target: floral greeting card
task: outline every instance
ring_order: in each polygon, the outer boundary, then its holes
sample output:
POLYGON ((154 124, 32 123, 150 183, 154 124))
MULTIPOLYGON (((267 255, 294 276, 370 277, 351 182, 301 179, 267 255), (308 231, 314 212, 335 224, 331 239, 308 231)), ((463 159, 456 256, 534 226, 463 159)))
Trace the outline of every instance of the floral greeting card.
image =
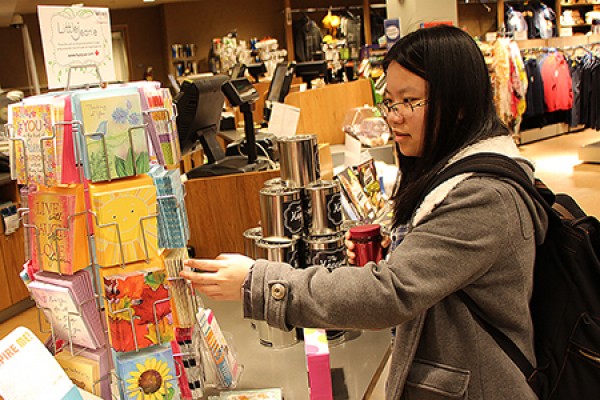
POLYGON ((165 270, 157 268, 151 268, 108 276, 104 277, 104 286, 106 306, 106 314, 108 321, 110 342, 114 350, 120 352, 134 351, 158 344, 167 343, 174 339, 173 321, 165 270))
POLYGON ((146 173, 149 168, 149 156, 145 130, 143 126, 142 108, 139 93, 134 89, 125 90, 121 88, 106 92, 77 96, 84 130, 85 143, 84 150, 86 154, 89 167, 88 176, 92 182, 106 181, 146 173))

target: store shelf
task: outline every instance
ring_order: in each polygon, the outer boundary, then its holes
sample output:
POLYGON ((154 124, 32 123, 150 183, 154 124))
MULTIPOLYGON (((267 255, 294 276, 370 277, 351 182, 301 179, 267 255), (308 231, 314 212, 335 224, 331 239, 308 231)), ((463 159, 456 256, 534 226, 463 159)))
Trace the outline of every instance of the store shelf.
POLYGON ((174 62, 196 61, 197 61, 197 57, 185 57, 183 58, 174 58, 173 57, 172 62, 176 63, 174 62))
POLYGON ((600 5, 600 3, 574 3, 576 4, 561 3, 561 7, 575 8, 580 7, 587 7, 596 5, 600 5))

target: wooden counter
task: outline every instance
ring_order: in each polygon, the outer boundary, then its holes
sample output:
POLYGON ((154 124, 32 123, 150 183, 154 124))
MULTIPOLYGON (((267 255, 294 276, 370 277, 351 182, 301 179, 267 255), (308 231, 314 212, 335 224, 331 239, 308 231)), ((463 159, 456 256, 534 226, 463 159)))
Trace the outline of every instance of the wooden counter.
POLYGON ((193 179, 185 183, 186 195, 186 206, 190 228, 190 237, 189 245, 193 246, 196 252, 196 257, 203 258, 213 258, 223 252, 231 252, 244 253, 243 231, 259 225, 260 215, 259 192, 266 180, 280 176, 279 170, 264 171, 205 178, 193 179))
POLYGON ((343 123, 347 113, 352 109, 366 105, 372 106, 374 102, 371 81, 367 79, 360 79, 355 81, 328 85, 324 87, 311 89, 303 92, 290 93, 285 99, 285 103, 300 108, 300 116, 296 134, 317 134, 319 143, 328 143, 332 145, 345 143, 345 136, 343 130, 343 123))

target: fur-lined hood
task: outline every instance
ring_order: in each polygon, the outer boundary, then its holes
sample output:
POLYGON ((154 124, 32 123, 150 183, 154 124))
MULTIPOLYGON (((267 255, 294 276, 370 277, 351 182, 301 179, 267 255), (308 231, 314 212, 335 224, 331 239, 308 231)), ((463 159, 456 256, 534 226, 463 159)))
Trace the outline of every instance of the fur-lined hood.
MULTIPOLYGON (((447 166, 461 159, 474 154, 481 153, 495 153, 507 156, 517 161, 530 177, 533 177, 534 167, 533 163, 529 160, 521 156, 518 148, 510 136, 499 136, 483 140, 467 147, 462 150, 449 160, 447 166)), ((466 173, 455 176, 436 187, 427 195, 417 209, 412 220, 411 227, 416 226, 440 204, 442 203, 450 191, 463 181, 473 175, 473 173, 466 173)), ((525 201, 529 208, 536 226, 536 234, 538 243, 541 243, 545 234, 547 222, 545 212, 541 206, 531 199, 529 195, 516 183, 511 182, 519 192, 525 201)))

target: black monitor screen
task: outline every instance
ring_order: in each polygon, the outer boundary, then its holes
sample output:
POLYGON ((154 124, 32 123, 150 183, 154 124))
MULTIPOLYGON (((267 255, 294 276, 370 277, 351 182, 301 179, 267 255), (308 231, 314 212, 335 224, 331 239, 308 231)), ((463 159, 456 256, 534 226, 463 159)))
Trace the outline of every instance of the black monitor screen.
POLYGON ((296 63, 295 72, 297 76, 306 77, 314 77, 325 76, 327 69, 327 60, 321 60, 317 61, 312 61, 296 63))
POLYGON ((174 98, 178 114, 176 120, 182 154, 188 154, 200 142, 210 164, 226 156, 225 155, 216 138, 225 99, 221 89, 222 84, 229 79, 221 74, 216 76, 204 76, 186 80, 182 83, 180 93, 174 98))
POLYGON ((296 76, 301 77, 303 82, 307 83, 308 87, 311 88, 311 81, 316 78, 325 76, 327 72, 327 60, 320 60, 318 61, 312 61, 297 63, 295 68, 295 72, 296 76))
POLYGON ((243 64, 235 64, 230 71, 230 77, 231 79, 235 79, 244 77, 246 69, 246 66, 243 64))
POLYGON ((289 66, 285 61, 281 63, 278 63, 274 72, 267 96, 266 100, 273 102, 283 102, 286 96, 289 92, 294 71, 295 63, 289 66))

